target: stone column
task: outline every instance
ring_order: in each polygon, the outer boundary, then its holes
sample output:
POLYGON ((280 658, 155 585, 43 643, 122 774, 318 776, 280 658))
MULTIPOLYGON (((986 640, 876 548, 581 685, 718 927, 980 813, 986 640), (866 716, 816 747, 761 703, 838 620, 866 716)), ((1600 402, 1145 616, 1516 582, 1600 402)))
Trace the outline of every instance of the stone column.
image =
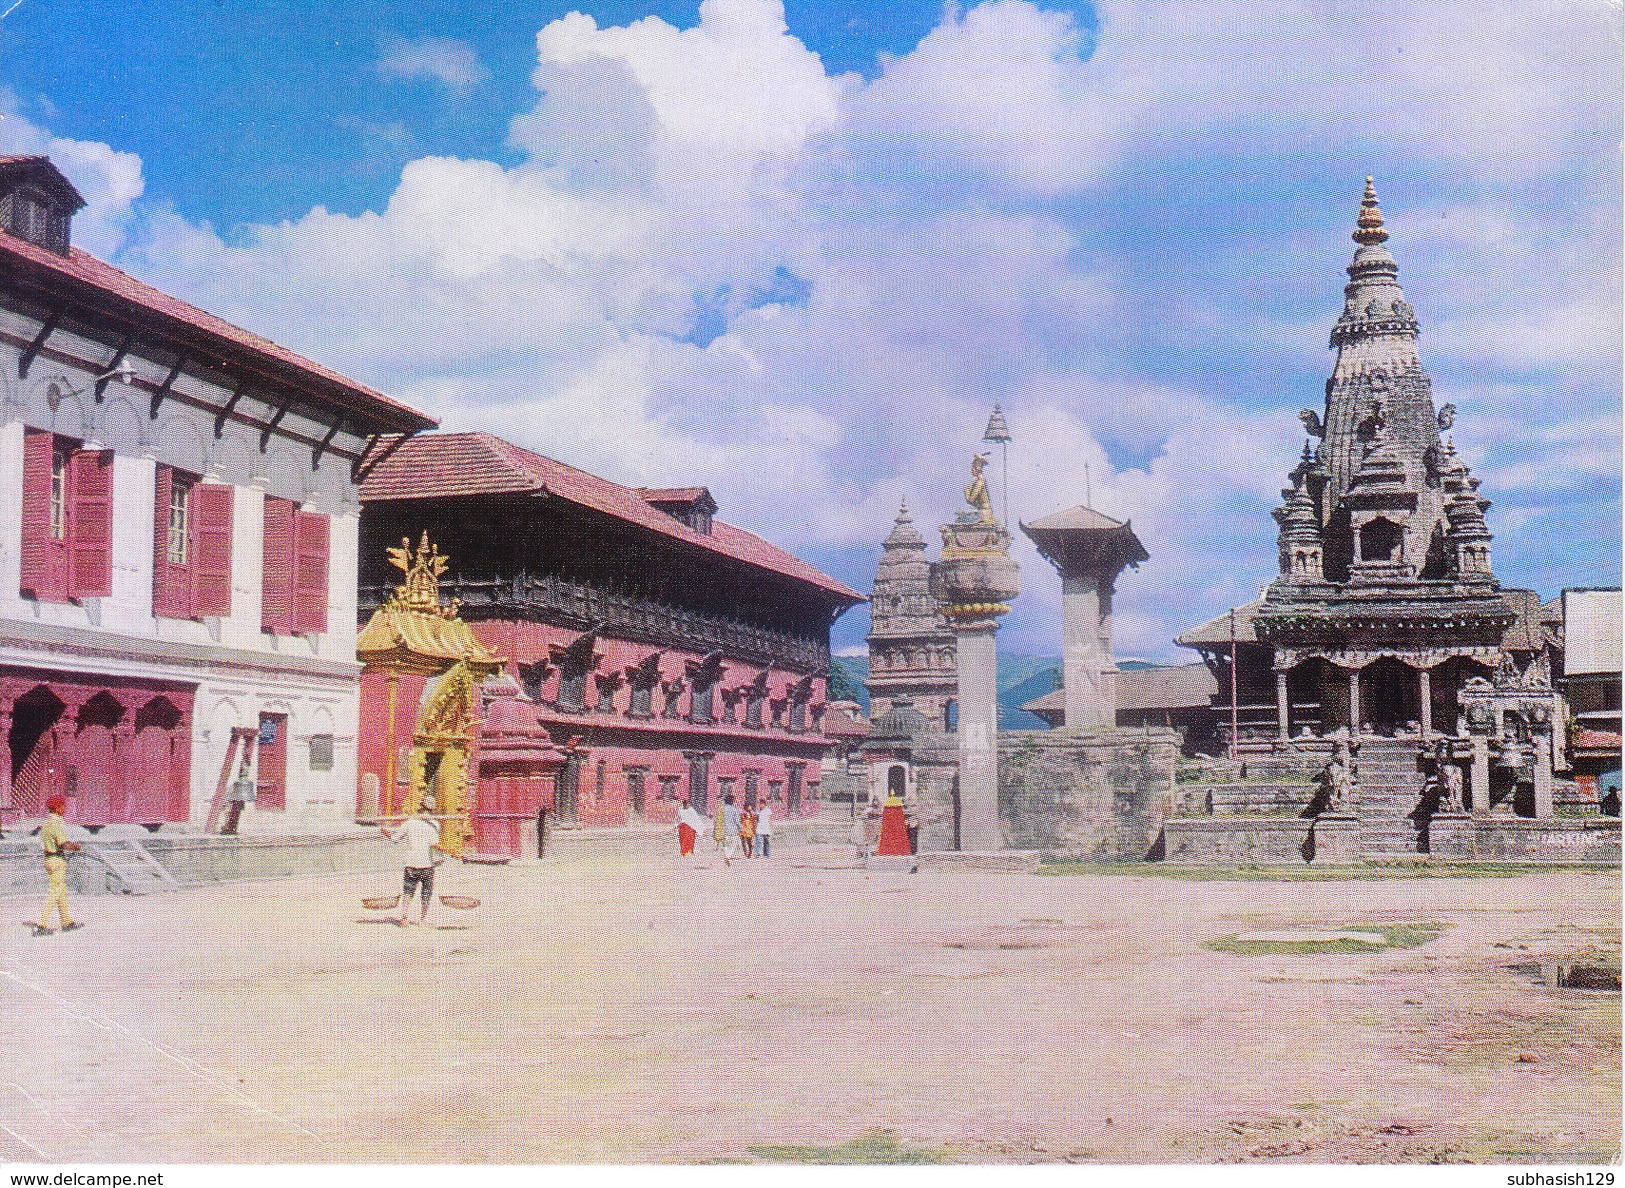
POLYGON ((1288 675, 1286 671, 1276 670, 1276 703, 1278 722, 1278 738, 1284 743, 1290 740, 1290 727, 1288 689, 1288 675))
POLYGON ((1064 721, 1068 729, 1081 730, 1111 729, 1115 727, 1115 669, 1111 641, 1111 608, 1112 584, 1105 574, 1085 572, 1062 575, 1064 721))
POLYGON ((969 851, 991 851, 1001 848, 998 806, 997 704, 996 699, 996 621, 987 619, 956 625, 957 667, 959 694, 958 748, 961 812, 961 849, 969 851))
POLYGON ((12 786, 11 781, 12 759, 9 738, 12 725, 13 699, 8 695, 0 695, 0 809, 12 809, 12 786))
POLYGON ((1349 728, 1351 737, 1356 737, 1360 734, 1361 718, 1360 691, 1360 669, 1351 667, 1349 674, 1349 728))
POLYGON ((1550 736, 1543 731, 1533 736, 1533 779, 1535 816, 1538 820, 1552 817, 1554 808, 1553 791, 1552 752, 1550 736))
POLYGON ((1417 672, 1418 683, 1420 732, 1422 739, 1426 740, 1432 732, 1431 688, 1430 669, 1420 668, 1417 672))
POLYGON ((1490 771, 1488 739, 1482 736, 1473 736, 1472 741, 1471 778, 1472 814, 1476 817, 1487 815, 1490 805, 1490 790, 1489 775, 1490 771))
POLYGON ((1002 848, 998 804, 998 770, 995 636, 998 616, 1008 612, 1008 600, 1020 593, 1019 569, 1009 555, 1009 537, 1002 527, 973 516, 962 515, 956 522, 942 527, 944 544, 940 560, 931 567, 930 588, 955 631, 958 690, 957 750, 959 771, 960 849, 988 852, 1002 848))

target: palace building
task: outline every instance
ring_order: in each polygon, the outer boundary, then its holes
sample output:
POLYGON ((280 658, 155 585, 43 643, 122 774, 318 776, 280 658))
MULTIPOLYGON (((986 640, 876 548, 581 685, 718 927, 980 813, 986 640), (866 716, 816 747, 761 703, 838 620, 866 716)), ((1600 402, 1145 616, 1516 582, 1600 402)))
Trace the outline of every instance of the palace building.
POLYGON ((71 244, 71 219, 85 201, 47 157, 0 157, 0 746, 0 820, 41 816, 49 794, 66 795, 69 820, 88 825, 201 821, 221 786, 233 738, 255 737, 254 773, 264 822, 350 818, 358 702, 355 589, 359 462, 373 439, 432 427, 433 419, 135 279, 71 244))
MULTIPOLYGON (((751 533, 714 518, 718 506, 705 488, 639 489, 616 484, 483 433, 427 434, 379 444, 362 485, 360 615, 367 616, 394 596, 389 550, 426 532, 451 560, 438 586, 483 646, 501 658, 512 696, 498 698, 503 748, 557 749, 560 765, 551 789, 538 784, 506 804, 475 803, 475 828, 481 838, 504 837, 496 817, 529 820, 545 807, 560 824, 605 825, 672 820, 683 795, 705 813, 728 791, 744 802, 772 800, 782 816, 813 815, 820 796, 831 625, 863 596, 751 533)), ((382 676, 363 677, 362 804, 368 786, 405 766, 384 752, 387 693, 382 676)), ((424 681, 400 677, 399 704, 414 706, 424 681)), ((478 796, 499 796, 496 783, 486 780, 478 796)))

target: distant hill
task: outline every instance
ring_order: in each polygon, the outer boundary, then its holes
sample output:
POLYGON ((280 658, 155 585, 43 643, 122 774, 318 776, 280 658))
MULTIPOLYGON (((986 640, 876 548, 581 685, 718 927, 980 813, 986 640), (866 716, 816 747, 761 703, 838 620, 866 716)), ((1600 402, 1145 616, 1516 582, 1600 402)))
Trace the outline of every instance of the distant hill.
MULTIPOLYGON (((1021 711, 1020 706, 1059 687, 1061 667, 1060 657, 1000 654, 997 659, 997 695, 1001 730, 1047 729, 1047 724, 1035 715, 1021 711)), ((869 713, 869 698, 863 683, 868 677, 868 657, 836 657, 833 662, 844 671, 865 714, 869 713)))

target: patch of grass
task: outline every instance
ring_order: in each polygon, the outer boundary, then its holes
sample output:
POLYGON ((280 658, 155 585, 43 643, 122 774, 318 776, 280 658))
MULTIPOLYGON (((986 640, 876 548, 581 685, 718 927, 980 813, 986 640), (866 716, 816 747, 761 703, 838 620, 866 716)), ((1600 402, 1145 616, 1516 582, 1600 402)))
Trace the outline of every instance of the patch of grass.
POLYGON ((1525 863, 1465 862, 1371 863, 1333 865, 1311 864, 1251 865, 1186 865, 1156 862, 1124 862, 1056 860, 1045 859, 1037 870, 1040 875, 1065 876, 1077 875, 1162 878, 1198 882, 1227 881, 1292 882, 1351 881, 1381 881, 1407 879, 1505 878, 1577 868, 1525 863))
POLYGON ((1365 954, 1418 947, 1441 936, 1449 925, 1432 922, 1378 922, 1342 924, 1323 931, 1354 931, 1380 933, 1385 939, 1385 945, 1352 939, 1291 941, 1287 940, 1243 941, 1234 934, 1205 942, 1205 947, 1217 951, 1240 955, 1284 954, 1288 955, 1365 954))
POLYGON ((899 1164, 937 1164, 951 1162, 951 1157, 944 1151, 902 1144, 890 1130, 872 1130, 843 1144, 834 1146, 754 1145, 747 1148, 750 1154, 761 1162, 792 1164, 894 1165, 899 1164))

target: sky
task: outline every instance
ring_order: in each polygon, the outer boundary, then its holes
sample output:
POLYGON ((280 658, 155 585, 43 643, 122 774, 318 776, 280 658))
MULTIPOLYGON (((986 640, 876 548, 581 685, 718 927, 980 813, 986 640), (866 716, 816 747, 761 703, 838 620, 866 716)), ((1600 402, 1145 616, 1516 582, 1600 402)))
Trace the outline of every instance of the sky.
MULTIPOLYGON (((759 533, 864 592, 902 499, 926 534, 953 516, 995 400, 1007 416, 1010 516, 1027 521, 1084 501, 1133 525, 1152 558, 1117 583, 1117 655, 1191 660, 1172 635, 1253 597, 1276 573, 1273 508, 1304 441, 1297 411, 1321 408, 1363 179, 1373 174, 1437 402, 1457 405, 1453 439, 1490 499, 1496 575, 1551 598, 1566 586, 1618 585, 1621 566, 1621 8, 1614 0, 1290 3, 987 0, 979 5, 756 0, 484 6, 356 0, 343 6, 191 0, 21 0, 0 21, 0 152, 48 152, 86 197, 74 241, 132 274, 437 416, 448 430, 483 430, 629 485, 708 485, 726 519, 759 533)), ((1059 578, 1017 534, 1024 586, 999 640, 1011 652, 1059 652, 1059 578)), ((860 650, 868 619, 861 607, 836 624, 837 651, 860 650)))

